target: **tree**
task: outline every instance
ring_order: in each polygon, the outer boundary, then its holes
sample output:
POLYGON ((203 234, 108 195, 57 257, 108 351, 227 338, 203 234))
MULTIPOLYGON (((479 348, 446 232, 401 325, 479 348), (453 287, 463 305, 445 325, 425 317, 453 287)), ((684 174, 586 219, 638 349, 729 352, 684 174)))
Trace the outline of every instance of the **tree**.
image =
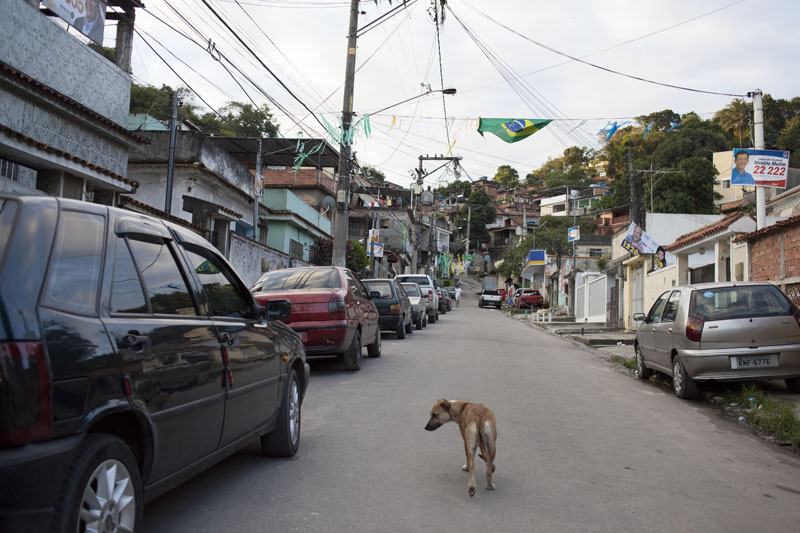
MULTIPOLYGON (((356 241, 348 240, 346 244, 346 267, 354 272, 359 273, 363 272, 366 268, 368 263, 366 251, 362 245, 356 241)), ((332 255, 333 241, 320 237, 315 240, 309 251, 309 262, 313 265, 326 266, 332 264, 332 255)))
POLYGON ((386 178, 385 174, 381 171, 373 167, 369 166, 364 166, 360 168, 364 177, 372 181, 382 184, 386 178))
POLYGON ((508 165, 501 165, 497 170, 493 178, 493 180, 502 184, 508 188, 512 188, 519 185, 519 175, 517 170, 508 165))
POLYGON ((636 117, 636 121, 645 129, 651 124, 653 124, 653 129, 661 131, 666 131, 670 129, 673 123, 681 123, 681 116, 670 109, 665 109, 665 110, 648 114, 642 116, 636 117))
MULTIPOLYGON (((718 173, 710 159, 702 157, 691 157, 681 161, 674 172, 653 177, 647 187, 647 191, 653 186, 653 212, 668 213, 690 213, 697 214, 712 213, 716 211, 714 200, 721 197, 714 189, 715 180, 718 173)), ((645 192, 645 205, 650 208, 648 192, 645 192)))
POLYGON ((457 196, 461 195, 465 199, 469 198, 471 191, 471 182, 467 181, 456 180, 444 186, 437 188, 435 192, 438 197, 446 198, 452 196, 457 196))
POLYGON ((745 147, 745 143, 751 146, 752 142, 750 135, 750 130, 751 120, 753 116, 752 107, 742 99, 736 98, 727 106, 716 113, 711 121, 720 126, 736 141, 738 141, 737 147, 745 147))
POLYGON ((466 203, 462 208, 458 221, 458 226, 466 228, 468 218, 470 221, 469 226, 470 240, 472 245, 477 248, 476 244, 481 242, 485 243, 489 241, 489 234, 486 226, 494 222, 496 218, 496 210, 490 197, 484 191, 473 191, 466 203))
POLYGON ((790 167, 796 168, 800 166, 800 114, 789 121, 781 133, 777 141, 777 148, 781 150, 787 150, 791 152, 790 159, 790 167))
POLYGON ((222 107, 219 111, 224 118, 221 128, 220 133, 226 136, 257 137, 264 137, 269 138, 276 137, 279 132, 269 108, 266 104, 258 108, 248 103, 232 101, 222 107))

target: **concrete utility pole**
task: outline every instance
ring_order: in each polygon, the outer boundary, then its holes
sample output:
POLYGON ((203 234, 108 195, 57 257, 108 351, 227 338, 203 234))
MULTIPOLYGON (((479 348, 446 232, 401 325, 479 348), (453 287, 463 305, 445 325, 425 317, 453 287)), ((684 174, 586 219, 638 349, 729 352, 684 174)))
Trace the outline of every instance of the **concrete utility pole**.
MULTIPOLYGON (((762 93, 761 89, 757 89, 752 93, 754 100, 754 132, 755 150, 765 150, 763 110, 762 93)), ((761 186, 756 186, 756 209, 757 229, 763 229, 766 225, 766 188, 761 186)))
POLYGON ((256 175, 254 181, 254 195, 253 218, 253 239, 257 242, 259 239, 259 228, 258 221, 260 197, 259 192, 257 189, 257 183, 262 177, 262 139, 259 137, 256 159, 256 175))
POLYGON ((359 0, 351 0, 351 6, 348 36, 346 68, 342 117, 342 126, 338 172, 337 207, 334 222, 334 237, 332 253, 332 265, 345 267, 346 259, 346 244, 348 236, 351 166, 351 148, 350 144, 352 137, 349 133, 352 124, 354 83, 356 56, 357 27, 359 11, 359 0))
POLYGON ((172 118, 170 126, 170 140, 168 162, 168 169, 166 189, 165 210, 166 214, 171 214, 171 209, 173 186, 173 180, 175 153, 177 124, 178 116, 178 91, 176 90, 173 95, 173 107, 172 118))

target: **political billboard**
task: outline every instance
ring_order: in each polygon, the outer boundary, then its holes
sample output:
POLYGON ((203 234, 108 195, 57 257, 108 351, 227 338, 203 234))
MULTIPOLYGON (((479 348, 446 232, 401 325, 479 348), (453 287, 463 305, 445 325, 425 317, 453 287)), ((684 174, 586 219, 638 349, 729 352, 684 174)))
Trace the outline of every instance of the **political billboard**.
POLYGON ((790 152, 786 151, 749 149, 740 148, 734 149, 731 176, 731 184, 743 186, 757 186, 781 188, 786 188, 789 163, 790 152))

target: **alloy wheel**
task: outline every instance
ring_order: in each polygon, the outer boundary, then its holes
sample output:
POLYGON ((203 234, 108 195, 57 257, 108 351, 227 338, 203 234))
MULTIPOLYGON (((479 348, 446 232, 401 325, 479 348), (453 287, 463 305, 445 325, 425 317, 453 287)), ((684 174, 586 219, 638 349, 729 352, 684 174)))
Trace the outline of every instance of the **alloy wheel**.
POLYGON ((130 474, 123 463, 115 459, 110 459, 101 463, 92 474, 86 486, 82 497, 78 528, 79 531, 115 532, 132 532, 135 524, 136 512, 136 506, 133 482, 130 474))

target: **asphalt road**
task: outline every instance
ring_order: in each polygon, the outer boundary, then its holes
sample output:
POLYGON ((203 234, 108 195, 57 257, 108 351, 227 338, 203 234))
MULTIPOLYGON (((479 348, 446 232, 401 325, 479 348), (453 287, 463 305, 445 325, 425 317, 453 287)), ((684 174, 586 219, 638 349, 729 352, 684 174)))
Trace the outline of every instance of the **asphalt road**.
POLYGON ((474 290, 466 290, 460 308, 402 341, 386 335, 381 359, 366 359, 360 372, 348 373, 332 360, 312 360, 312 379, 303 408, 301 446, 297 457, 287 460, 263 458, 254 445, 146 506, 145 532, 292 531, 439 531, 443 532, 586 531, 737 531, 784 532, 800 530, 800 461, 748 433, 701 404, 679 400, 658 385, 642 383, 619 372, 594 351, 509 318, 494 309, 478 309, 474 290), (476 496, 468 497, 463 446, 456 424, 447 424, 433 433, 423 430, 432 404, 439 398, 482 402, 495 412, 498 428, 495 491, 486 491, 484 462, 476 460, 476 496))

